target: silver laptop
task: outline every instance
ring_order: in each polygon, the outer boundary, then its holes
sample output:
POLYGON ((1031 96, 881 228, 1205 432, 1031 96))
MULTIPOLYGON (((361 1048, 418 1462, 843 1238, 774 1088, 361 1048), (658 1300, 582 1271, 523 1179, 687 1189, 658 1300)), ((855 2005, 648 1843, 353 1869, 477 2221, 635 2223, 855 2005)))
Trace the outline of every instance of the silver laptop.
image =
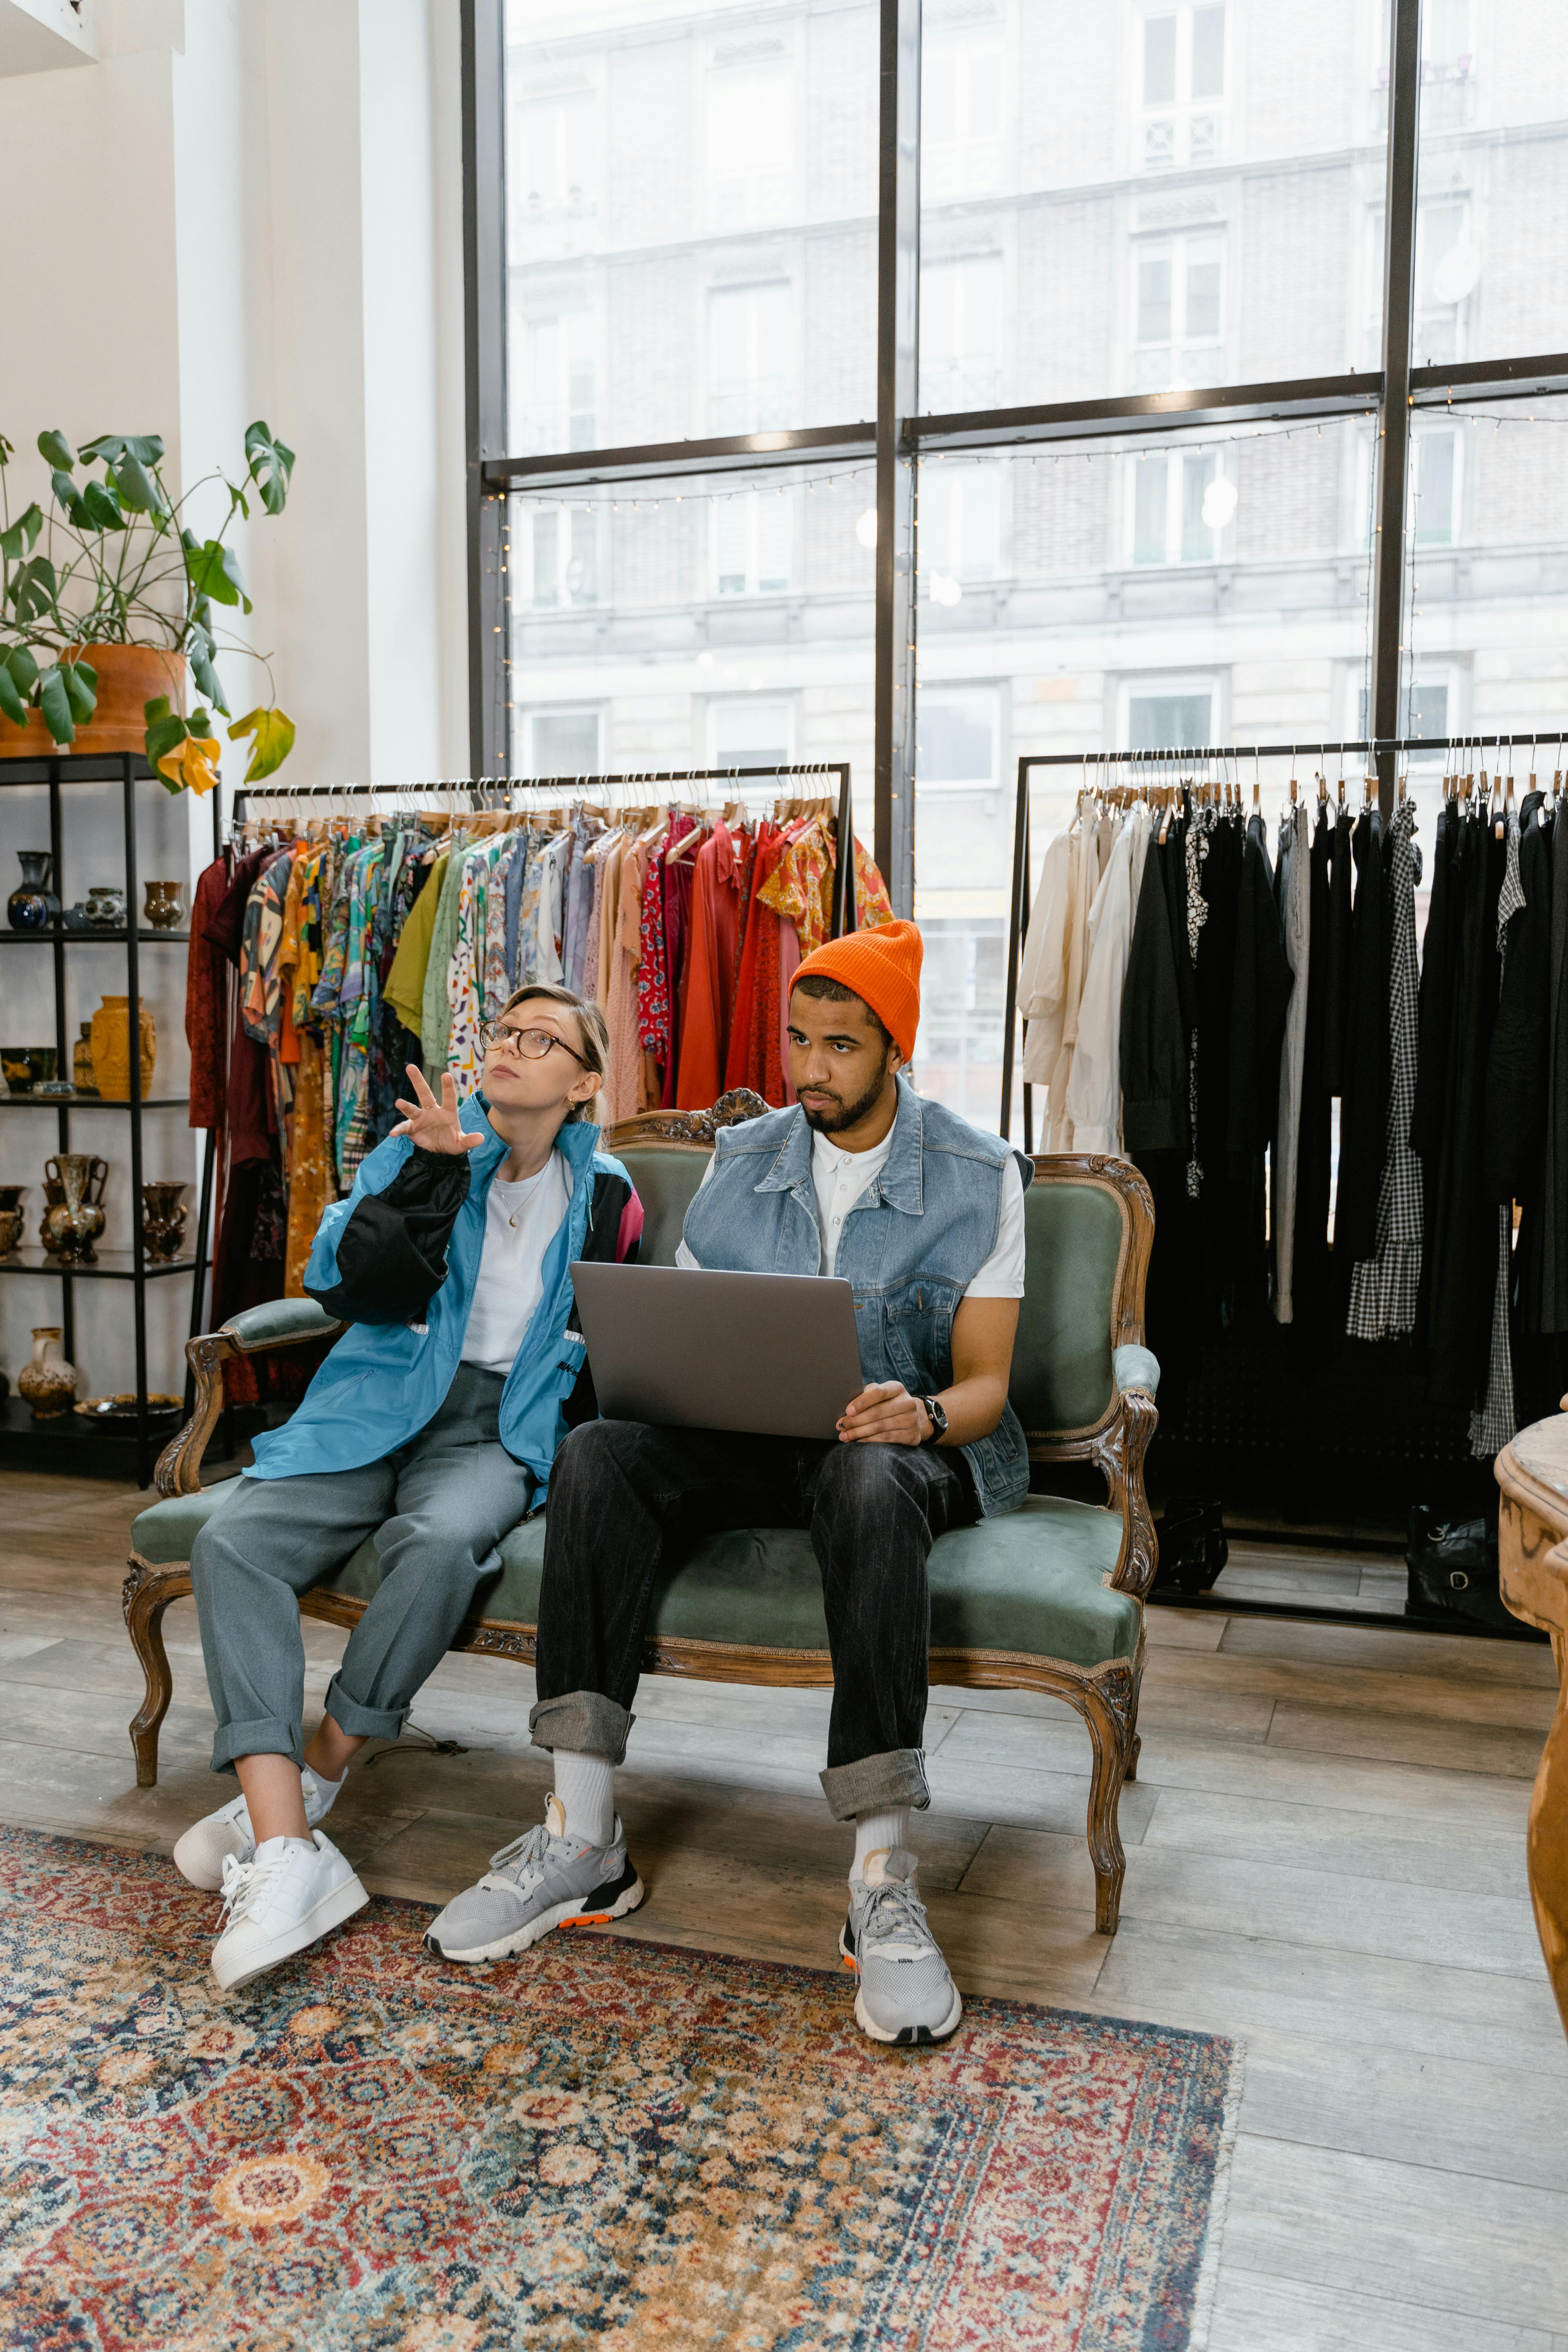
POLYGON ((607 1418, 810 1439, 833 1439, 840 1414, 863 1387, 851 1283, 834 1277, 689 1270, 653 1265, 574 1262, 571 1273, 600 1411, 607 1418))

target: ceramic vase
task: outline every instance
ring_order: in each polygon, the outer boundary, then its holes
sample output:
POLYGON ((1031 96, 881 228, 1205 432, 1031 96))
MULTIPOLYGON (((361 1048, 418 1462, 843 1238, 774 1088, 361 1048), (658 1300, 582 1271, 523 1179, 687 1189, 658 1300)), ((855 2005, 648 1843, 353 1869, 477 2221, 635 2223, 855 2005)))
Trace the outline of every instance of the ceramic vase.
MULTIPOLYGON (((16 1254, 21 1240, 25 1221, 24 1212, 19 1205, 10 1208, 0 1206, 0 1257, 8 1257, 16 1254)), ((22 1188, 6 1188, 19 1192, 22 1188)))
POLYGON ((113 885, 89 886, 86 905, 88 924, 94 929, 112 929, 123 927, 126 917, 126 899, 123 888, 113 885))
POLYGON ((103 1229, 106 1213, 89 1197, 94 1161, 86 1154, 61 1153, 46 1161, 46 1172, 60 1187, 61 1202, 49 1207, 45 1219, 46 1234, 45 1246, 63 1263, 91 1263, 96 1259, 92 1244, 103 1229))
POLYGON ((169 930, 177 928, 183 916, 184 885, 178 880, 147 880, 144 889, 144 914, 147 924, 155 930, 169 930))
POLYGON ((51 887, 52 854, 47 852, 18 852, 23 877, 21 886, 12 894, 7 903, 7 919, 12 929, 31 930, 42 929, 59 919, 60 903, 51 887))
POLYGON ((178 1257, 184 1232, 187 1212, 182 1198, 189 1187, 183 1181, 155 1181, 143 1182, 142 1189, 143 1206, 143 1235, 149 1257, 164 1263, 178 1257))
MULTIPOLYGON (((90 1043, 98 1092, 103 1100, 124 1101, 131 1098, 131 1083, 128 996, 104 997, 90 1024, 90 1043)), ((143 1004, 140 1015, 140 1055, 141 1094, 144 1100, 149 1095, 155 1066, 156 1038, 153 1014, 143 1004)))
POLYGON ((98 1092, 92 1057, 89 1021, 80 1023, 80 1034, 73 1047, 72 1059, 74 1087, 78 1096, 95 1097, 98 1092))
POLYGON ((60 1352, 61 1327, 34 1328, 32 1359, 18 1375, 17 1387, 36 1420, 56 1419, 69 1412, 76 1399, 77 1379, 76 1369, 64 1360, 60 1352))
POLYGON ((108 1172, 107 1161, 89 1155, 60 1154, 45 1162, 46 1208, 38 1234, 45 1251, 60 1264, 94 1261, 92 1244, 104 1227, 106 1213, 101 1205, 108 1172), (76 1190, 74 1203, 68 1184, 68 1170, 76 1190))

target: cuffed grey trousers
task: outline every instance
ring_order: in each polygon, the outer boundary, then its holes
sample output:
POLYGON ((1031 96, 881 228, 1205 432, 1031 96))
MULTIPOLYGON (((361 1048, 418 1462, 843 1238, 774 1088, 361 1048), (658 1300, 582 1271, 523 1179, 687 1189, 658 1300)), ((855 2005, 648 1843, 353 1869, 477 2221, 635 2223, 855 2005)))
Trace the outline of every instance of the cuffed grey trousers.
POLYGON ((355 1627, 327 1695, 326 1710, 345 1734, 396 1739, 418 1690, 439 1662, 470 1609, 478 1586, 500 1571, 500 1542, 531 1508, 534 1478, 499 1442, 501 1375, 462 1363, 446 1401, 423 1431, 384 1459, 357 1468, 266 1480, 241 1478, 232 1497, 206 1522, 192 1549, 192 1576, 209 1687, 217 1721, 211 1769, 221 1771, 247 1755, 275 1752, 302 1762, 304 1656, 297 1598, 339 1569, 366 1538, 374 1538, 380 1585, 355 1627))

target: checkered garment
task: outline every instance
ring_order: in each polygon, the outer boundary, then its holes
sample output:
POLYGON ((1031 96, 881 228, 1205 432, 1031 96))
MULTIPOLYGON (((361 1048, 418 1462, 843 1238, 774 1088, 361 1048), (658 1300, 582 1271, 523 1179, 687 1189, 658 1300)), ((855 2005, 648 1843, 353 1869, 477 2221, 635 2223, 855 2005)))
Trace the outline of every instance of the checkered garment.
MULTIPOLYGON (((1510 1359, 1510 1308, 1512 1204, 1505 1202, 1498 1209, 1498 1269, 1494 1293, 1488 1381, 1484 1402, 1469 1416, 1468 1439, 1473 1456, 1489 1459, 1510 1441, 1516 1427, 1515 1401, 1510 1359)), ((1502 963, 1506 961, 1506 927, 1511 917, 1527 904, 1520 877, 1520 820, 1511 807, 1508 811, 1506 863, 1497 917, 1500 993, 1502 963)))
POLYGON ((1348 1335, 1371 1340, 1409 1332, 1415 1324, 1421 1257, 1423 1203, 1421 1162, 1408 1143, 1416 1078, 1418 1004, 1412 841, 1415 820, 1414 803, 1406 799, 1396 807, 1391 824, 1390 1087, 1384 1154, 1379 1197, 1376 1255, 1353 1267, 1347 1326, 1348 1335))

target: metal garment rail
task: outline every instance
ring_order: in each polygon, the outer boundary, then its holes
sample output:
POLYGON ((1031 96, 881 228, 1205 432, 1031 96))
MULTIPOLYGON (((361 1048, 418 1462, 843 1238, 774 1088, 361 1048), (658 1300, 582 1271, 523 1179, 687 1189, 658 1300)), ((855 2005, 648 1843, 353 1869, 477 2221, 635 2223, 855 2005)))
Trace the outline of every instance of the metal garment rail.
MULTIPOLYGON (((281 801, 329 808, 346 798, 406 799, 422 793, 468 793, 470 813, 482 814, 505 809, 525 813, 532 796, 552 793, 576 798, 608 790, 632 790, 672 784, 776 782, 783 779, 837 778, 838 786, 837 821, 839 844, 854 844, 854 823, 850 762, 831 761, 532 778, 494 776, 463 779, 427 779, 388 784, 290 785, 237 789, 233 798, 233 816, 237 823, 244 803, 281 801), (510 796, 520 793, 530 797, 516 804, 510 796), (490 796, 505 793, 504 802, 490 796)), ((836 939, 857 928, 853 847, 837 860, 829 936, 836 939)))
MULTIPOLYGON (((1000 1131, 1005 1139, 1010 1134, 1016 1056, 1018 976, 1028 925, 1032 870, 1028 777, 1037 768, 1078 767, 1088 778, 1105 768, 1134 766, 1148 770, 1194 768, 1231 772, 1240 781, 1246 764, 1269 761, 1352 754, 1411 756, 1465 750, 1483 761, 1488 751, 1568 745, 1567 730, 1512 733, 1474 732, 1441 737, 1373 738, 1316 742, 1287 742, 1236 746, 1163 747, 1135 751, 1066 752, 1022 756, 1018 761, 1009 913, 1000 1131)), ((1025 1150, 1033 1150, 1032 1087, 1026 1081, 1023 1090, 1025 1150)))

